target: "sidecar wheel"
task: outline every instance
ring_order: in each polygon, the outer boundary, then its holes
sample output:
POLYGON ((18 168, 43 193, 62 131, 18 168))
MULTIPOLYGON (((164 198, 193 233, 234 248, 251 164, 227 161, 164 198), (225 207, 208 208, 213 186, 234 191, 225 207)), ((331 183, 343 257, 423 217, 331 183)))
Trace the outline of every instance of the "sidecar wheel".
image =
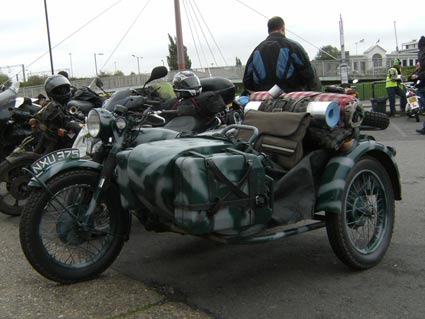
POLYGON ((390 244, 394 223, 394 195, 390 178, 381 164, 376 159, 365 157, 354 165, 347 179, 342 199, 341 213, 326 213, 326 225, 329 241, 337 257, 344 263, 353 269, 360 270, 371 268, 380 262, 390 244))
POLYGON ((34 269, 48 279, 62 283, 73 283, 91 279, 106 270, 113 262, 121 251, 128 229, 128 216, 121 209, 118 189, 112 184, 101 199, 93 218, 82 224, 80 219, 85 213, 99 180, 99 174, 92 171, 78 170, 62 173, 47 183, 52 195, 42 189, 35 189, 31 192, 28 202, 23 211, 20 223, 20 241, 23 252, 34 269))
POLYGON ((32 159, 25 159, 20 161, 19 161, 12 164, 5 160, 0 165, 0 212, 8 215, 15 216, 21 215, 24 205, 26 204, 29 193, 27 185, 32 175, 22 170, 24 168, 29 168, 33 161, 32 159))

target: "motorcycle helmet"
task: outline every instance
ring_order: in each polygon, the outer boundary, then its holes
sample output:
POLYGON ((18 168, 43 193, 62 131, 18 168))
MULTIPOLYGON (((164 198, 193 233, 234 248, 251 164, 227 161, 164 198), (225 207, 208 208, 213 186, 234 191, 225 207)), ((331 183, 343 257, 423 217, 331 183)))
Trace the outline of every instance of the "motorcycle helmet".
POLYGON ((47 78, 44 84, 45 91, 50 98, 60 103, 66 103, 71 97, 71 85, 68 79, 64 76, 57 74, 59 75, 53 75, 47 78))
POLYGON ((199 95, 202 91, 202 87, 199 79, 197 75, 190 71, 181 71, 176 73, 174 77, 172 82, 174 91, 177 97, 182 98, 186 98, 195 96, 199 95))
POLYGON ((394 60, 394 65, 396 66, 401 65, 401 60, 397 58, 394 60))

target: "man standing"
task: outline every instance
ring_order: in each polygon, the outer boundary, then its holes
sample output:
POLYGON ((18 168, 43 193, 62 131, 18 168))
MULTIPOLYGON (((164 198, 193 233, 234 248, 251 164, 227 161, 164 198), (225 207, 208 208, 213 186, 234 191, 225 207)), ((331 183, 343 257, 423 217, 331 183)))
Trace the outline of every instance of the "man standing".
POLYGON ((401 60, 397 58, 394 61, 394 65, 388 69, 386 81, 386 88, 388 96, 390 108, 390 116, 395 116, 395 97, 397 94, 400 98, 400 110, 404 113, 407 101, 404 90, 401 88, 402 84, 401 84, 403 77, 401 73, 401 60))
POLYGON ((245 90, 252 91, 267 91, 276 84, 285 92, 300 91, 308 90, 317 91, 321 91, 321 85, 310 62, 309 57, 301 45, 285 37, 285 25, 282 18, 277 16, 272 18, 268 22, 268 30, 269 36, 256 47, 250 56, 247 62, 243 79, 245 90))

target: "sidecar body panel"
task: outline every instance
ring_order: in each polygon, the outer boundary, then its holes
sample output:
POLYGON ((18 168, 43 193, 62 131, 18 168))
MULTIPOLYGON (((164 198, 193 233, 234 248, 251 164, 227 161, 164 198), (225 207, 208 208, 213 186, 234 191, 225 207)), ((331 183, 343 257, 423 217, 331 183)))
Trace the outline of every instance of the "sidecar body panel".
POLYGON ((396 200, 401 200, 401 189, 399 172, 398 167, 395 161, 395 150, 373 140, 366 139, 360 141, 357 147, 348 153, 342 153, 330 159, 326 166, 320 182, 318 197, 316 208, 317 212, 322 211, 340 213, 342 205, 342 197, 346 184, 347 177, 353 167, 358 160, 365 156, 373 157, 381 163, 387 172, 392 182, 392 187, 394 191, 394 196, 396 200))
POLYGON ((135 147, 136 146, 145 143, 161 140, 173 139, 176 138, 179 133, 173 130, 161 128, 142 128, 138 130, 137 131, 136 137, 132 140, 131 146, 135 147))
POLYGON ((263 156, 243 152, 237 149, 238 145, 225 140, 209 138, 182 138, 171 141, 164 141, 142 144, 132 150, 128 150, 118 154, 118 182, 121 192, 121 202, 129 209, 137 209, 143 206, 158 215, 168 218, 175 225, 186 232, 196 235, 208 234, 216 231, 231 230, 237 232, 245 227, 260 224, 266 224, 272 215, 272 202, 273 180, 266 175, 262 162, 263 156))
POLYGON ((173 139, 141 144, 132 149, 117 153, 118 167, 118 183, 121 190, 122 202, 126 209, 137 209, 138 203, 154 203, 155 207, 168 214, 173 216, 173 208, 171 204, 174 199, 174 160, 186 152, 193 151, 205 154, 213 152, 220 152, 232 144, 222 140, 202 138, 183 138, 179 139, 173 139))

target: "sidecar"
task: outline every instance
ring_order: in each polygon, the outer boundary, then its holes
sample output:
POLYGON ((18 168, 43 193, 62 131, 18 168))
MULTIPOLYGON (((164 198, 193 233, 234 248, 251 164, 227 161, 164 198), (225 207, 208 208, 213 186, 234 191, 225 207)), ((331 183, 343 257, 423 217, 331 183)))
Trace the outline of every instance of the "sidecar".
POLYGON ((314 122, 308 112, 259 112, 251 111, 246 114, 244 125, 233 125, 225 129, 222 134, 188 137, 143 144, 118 153, 117 182, 120 190, 122 207, 134 213, 149 231, 170 231, 194 235, 226 243, 252 243, 265 242, 325 227, 333 250, 344 263, 355 269, 367 269, 377 264, 383 257, 390 243, 394 224, 395 200, 401 200, 401 190, 399 173, 395 158, 396 152, 393 148, 376 142, 373 137, 359 134, 358 128, 352 130, 354 134, 336 149, 325 147, 306 134, 314 122))

